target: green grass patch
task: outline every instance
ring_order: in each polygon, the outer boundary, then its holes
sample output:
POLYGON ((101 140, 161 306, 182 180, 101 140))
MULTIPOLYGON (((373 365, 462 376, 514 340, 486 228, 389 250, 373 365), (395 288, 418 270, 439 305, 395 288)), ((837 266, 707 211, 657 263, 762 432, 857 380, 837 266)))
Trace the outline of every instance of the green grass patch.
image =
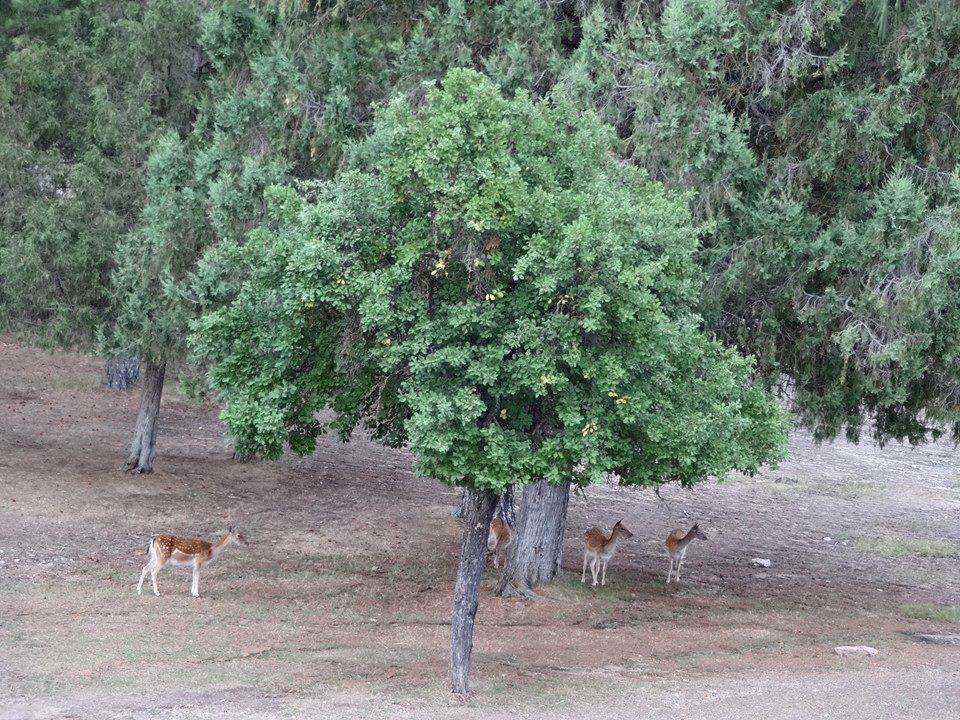
POLYGON ((912 619, 925 620, 941 622, 960 623, 960 606, 937 606, 926 604, 909 604, 901 606, 901 613, 905 616, 912 619))
POLYGON ((960 557, 960 546, 949 541, 908 538, 900 536, 884 536, 871 538, 860 538, 856 540, 856 546, 861 550, 890 558, 920 557, 941 558, 953 558, 960 557))
POLYGON ((607 571, 607 586, 592 587, 592 576, 588 567, 586 582, 582 584, 580 573, 562 571, 551 584, 536 589, 536 593, 554 600, 589 601, 611 604, 631 603, 635 601, 638 587, 621 567, 617 574, 612 562, 607 571))

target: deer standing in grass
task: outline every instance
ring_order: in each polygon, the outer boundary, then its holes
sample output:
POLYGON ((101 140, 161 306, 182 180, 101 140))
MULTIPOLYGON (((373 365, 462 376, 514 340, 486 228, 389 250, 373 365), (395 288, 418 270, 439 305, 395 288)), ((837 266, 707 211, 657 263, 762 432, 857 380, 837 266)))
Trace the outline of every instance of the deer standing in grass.
POLYGON ((246 538, 231 526, 225 536, 213 544, 200 538, 165 535, 152 537, 148 550, 149 559, 142 570, 137 589, 138 595, 142 593, 142 586, 146 575, 150 573, 154 592, 158 597, 157 573, 169 562, 175 565, 193 565, 193 573, 191 593, 194 597, 199 597, 199 569, 214 558, 230 543, 235 542, 242 545, 246 545, 246 538))
POLYGON ((506 563, 508 549, 512 542, 513 537, 511 529, 508 523, 500 517, 496 517, 491 520, 488 537, 488 551, 493 555, 494 567, 499 568, 501 560, 505 565, 506 563))
POLYGON ((613 556, 621 539, 627 539, 633 537, 633 533, 628 530, 622 525, 622 521, 618 521, 614 526, 609 538, 603 531, 596 527, 591 528, 584 534, 585 548, 581 583, 585 582, 588 560, 590 561, 593 580, 592 586, 596 586, 598 582, 598 570, 602 567, 602 578, 600 584, 605 586, 605 575, 608 562, 613 556))
POLYGON ((669 533, 665 544, 670 561, 667 581, 669 585, 672 575, 677 583, 680 579, 680 570, 689 544, 695 539, 707 540, 707 536, 699 529, 699 524, 694 524, 687 533, 681 528, 675 529, 669 533), (675 563, 676 568, 674 573, 675 563))

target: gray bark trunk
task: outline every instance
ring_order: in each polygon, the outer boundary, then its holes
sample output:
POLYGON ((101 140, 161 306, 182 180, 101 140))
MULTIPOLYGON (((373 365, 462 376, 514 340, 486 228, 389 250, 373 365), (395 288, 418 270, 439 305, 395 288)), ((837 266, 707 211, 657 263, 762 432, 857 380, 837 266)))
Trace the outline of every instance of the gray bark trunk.
POLYGON ((451 512, 454 518, 463 519, 466 517, 467 507, 467 500, 466 491, 461 489, 457 505, 451 512))
POLYGON ((514 503, 514 485, 510 484, 505 487, 497 502, 494 513, 494 517, 500 517, 512 530, 516 525, 516 519, 514 503))
POLYGON ((135 357, 127 356, 110 358, 105 365, 105 369, 108 387, 117 389, 124 390, 132 386, 139 380, 140 374, 139 360, 135 357))
POLYGON ((151 362, 144 363, 142 370, 142 389, 141 400, 130 452, 124 468, 135 473, 151 473, 155 452, 155 444, 157 425, 165 374, 165 362, 151 362))
POLYGON ((533 597, 532 588, 552 581, 559 572, 562 555, 562 546, 569 500, 569 482, 553 485, 544 480, 540 480, 525 487, 522 495, 521 508, 509 559, 496 589, 498 595, 507 596, 533 597))
POLYGON ((493 491, 467 489, 465 493, 466 516, 457 577, 454 594, 451 630, 450 678, 453 692, 462 695, 469 693, 469 677, 475 615, 477 611, 479 583, 485 564, 489 528, 497 498, 493 491))

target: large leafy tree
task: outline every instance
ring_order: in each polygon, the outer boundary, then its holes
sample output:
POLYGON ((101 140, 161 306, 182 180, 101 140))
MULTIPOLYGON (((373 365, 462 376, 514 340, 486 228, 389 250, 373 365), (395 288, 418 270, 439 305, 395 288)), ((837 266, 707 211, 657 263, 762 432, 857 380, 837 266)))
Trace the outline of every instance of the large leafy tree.
POLYGON ((523 93, 507 98, 483 75, 459 69, 428 91, 421 106, 397 98, 378 113, 374 131, 336 180, 270 191, 271 221, 251 233, 246 245, 216 256, 244 280, 235 300, 196 322, 195 347, 212 366, 212 380, 225 400, 224 418, 240 447, 276 458, 286 446, 307 453, 327 427, 316 418, 324 407, 337 411, 328 425, 347 437, 358 425, 388 444, 408 443, 419 473, 467 488, 467 515, 454 601, 450 674, 455 692, 466 692, 472 633, 487 530, 498 492, 511 483, 585 484, 617 472, 625 485, 690 482, 736 468, 751 470, 783 453, 786 429, 780 410, 762 389, 750 383, 751 362, 706 337, 694 312, 702 277, 693 260, 697 237, 681 197, 670 194, 615 157, 613 133, 592 114, 579 112, 561 97, 536 103, 523 93))
MULTIPOLYGON (((507 0, 495 3, 428 3, 354 11, 339 5, 308 10, 259 5, 267 29, 252 35, 272 56, 245 43, 225 77, 267 91, 225 103, 226 119, 239 106, 248 122, 218 122, 219 137, 270 143, 274 156, 302 158, 290 166, 289 177, 329 177, 342 162, 344 142, 363 133, 370 123, 369 103, 397 89, 418 103, 422 79, 439 76, 452 65, 472 65, 506 90, 527 89, 535 98, 557 86, 614 125, 621 139, 617 150, 656 179, 685 190, 703 241, 696 257, 708 276, 699 304, 709 326, 726 342, 758 357, 757 373, 785 391, 798 418, 822 439, 844 432, 856 439, 866 423, 881 442, 893 437, 918 442, 957 425, 957 332, 950 298, 956 294, 956 195, 951 178, 960 145, 951 118, 957 106, 956 59, 949 51, 958 36, 957 6, 949 2, 911 4, 893 13, 893 3, 829 0, 633 3, 541 3, 534 0, 507 0), (900 226, 894 221, 881 236, 872 230, 876 213, 896 213, 892 188, 905 182, 925 205, 926 223, 900 226), (897 298, 895 312, 877 311, 893 291, 897 298)), ((549 580, 559 565, 567 487, 542 482, 523 493, 520 531, 503 592, 549 580)), ((261 209, 258 191, 269 178, 246 182, 265 156, 248 150, 217 185, 219 198, 261 209)), ((232 275, 210 275, 204 287, 215 302, 233 296, 232 275)), ((218 35, 226 48, 245 35, 229 29, 258 27, 230 21, 218 35)), ((248 218, 249 214, 230 211, 221 217, 248 218)), ((218 149, 213 157, 239 157, 218 149)))

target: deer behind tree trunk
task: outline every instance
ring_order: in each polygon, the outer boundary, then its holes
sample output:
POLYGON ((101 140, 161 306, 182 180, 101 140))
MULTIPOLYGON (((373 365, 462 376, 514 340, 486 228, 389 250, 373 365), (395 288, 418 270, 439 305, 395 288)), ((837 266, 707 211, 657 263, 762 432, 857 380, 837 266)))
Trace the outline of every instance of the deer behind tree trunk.
POLYGON ((524 487, 521 508, 506 568, 496 588, 496 592, 503 596, 531 596, 533 587, 551 582, 559 572, 562 555, 562 545, 569 499, 570 482, 552 484, 543 479, 524 487))

